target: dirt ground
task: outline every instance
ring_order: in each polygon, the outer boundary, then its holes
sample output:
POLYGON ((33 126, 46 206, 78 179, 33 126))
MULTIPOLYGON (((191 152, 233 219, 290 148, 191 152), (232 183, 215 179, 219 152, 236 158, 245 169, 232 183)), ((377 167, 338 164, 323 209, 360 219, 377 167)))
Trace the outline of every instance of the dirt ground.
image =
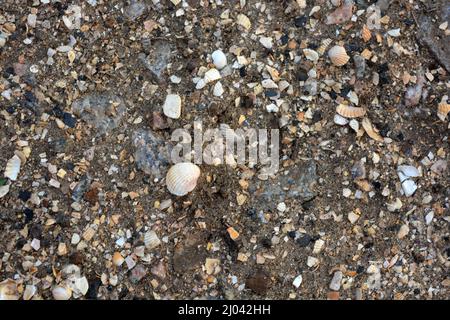
POLYGON ((183 0, 107 1, 1 0, 0 23, 0 298, 50 299, 449 299, 450 234, 449 124, 447 96, 449 92, 449 5, 442 1, 372 1, 368 0, 268 1, 183 0), (199 165, 201 173, 195 189, 183 197, 172 195, 167 189, 165 176, 170 165, 165 152, 173 131, 181 127, 192 131, 194 120, 202 120, 204 128, 218 128, 220 124, 241 128, 280 129, 280 169, 273 177, 261 175, 261 165, 199 165), (219 70, 221 78, 200 87, 206 72, 216 67, 210 55, 219 48, 227 57, 227 65, 219 70), (168 93, 181 96, 181 117, 169 119, 162 110, 168 93), (344 47, 346 64, 338 66, 329 50, 334 46, 344 47), (218 81, 225 92, 216 95, 218 81))

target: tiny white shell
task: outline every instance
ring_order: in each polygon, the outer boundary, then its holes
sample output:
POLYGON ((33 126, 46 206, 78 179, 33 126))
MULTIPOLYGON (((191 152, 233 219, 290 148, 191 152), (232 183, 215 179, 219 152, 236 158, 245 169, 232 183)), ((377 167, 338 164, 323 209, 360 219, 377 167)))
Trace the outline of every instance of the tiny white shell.
POLYGON ((7 279, 1 282, 0 283, 0 301, 5 300, 18 300, 19 298, 19 294, 16 282, 15 281, 10 279, 7 279))
POLYGON ((332 63, 337 66, 342 66, 346 64, 349 60, 351 58, 348 56, 344 47, 335 45, 337 46, 333 46, 328 52, 328 55, 332 63))
POLYGON ((179 196, 183 196, 192 191, 196 187, 197 181, 200 175, 200 169, 197 165, 187 162, 178 163, 171 167, 168 172, 166 178, 166 182, 169 192, 175 195, 179 196))
POLYGON ((226 56, 223 51, 219 50, 217 50, 212 53, 211 57, 216 68, 220 70, 220 69, 224 68, 227 64, 227 60, 226 56))
POLYGON ((17 180, 18 175, 20 171, 21 162, 20 158, 16 155, 15 155, 7 162, 4 175, 8 178, 13 181, 17 180))
POLYGON ((53 298, 56 300, 68 300, 70 299, 72 295, 72 291, 70 288, 63 286, 56 286, 52 291, 53 298))

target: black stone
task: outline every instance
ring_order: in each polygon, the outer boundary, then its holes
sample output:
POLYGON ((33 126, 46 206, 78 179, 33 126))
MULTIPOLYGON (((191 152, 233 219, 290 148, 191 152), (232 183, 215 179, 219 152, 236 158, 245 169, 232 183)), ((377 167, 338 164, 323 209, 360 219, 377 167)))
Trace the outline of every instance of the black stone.
POLYGON ((63 114, 63 120, 64 124, 71 128, 74 128, 76 125, 77 120, 72 114, 65 112, 63 114))
POLYGON ((29 200, 31 196, 31 192, 30 192, 26 190, 21 190, 23 191, 19 191, 19 199, 25 202, 29 200))
POLYGON ((305 26, 307 21, 307 18, 304 14, 303 16, 297 17, 294 19, 294 25, 297 27, 303 27, 305 26))
POLYGON ((30 237, 32 238, 41 239, 42 233, 42 226, 38 224, 33 224, 30 229, 29 232, 30 237))
POLYGON ((359 274, 364 273, 365 269, 362 265, 358 265, 357 268, 356 272, 359 274))
POLYGON ((25 208, 24 212, 25 218, 25 223, 27 223, 33 220, 34 214, 33 210, 29 209, 30 208, 25 208))
POLYGON ((99 287, 100 287, 102 283, 101 283, 100 279, 96 278, 92 278, 94 279, 89 279, 89 288, 86 294, 86 297, 87 299, 96 300, 97 298, 99 287))
POLYGON ((323 117, 322 116, 322 112, 319 110, 315 110, 313 114, 312 121, 314 123, 321 121, 323 117))
POLYGON ((16 249, 18 250, 22 249, 22 248, 27 242, 28 241, 24 238, 20 238, 16 243, 16 249))
POLYGON ((292 238, 293 240, 296 236, 296 231, 289 231, 288 233, 288 237, 292 238))
POLYGON ((289 38, 287 34, 284 34, 280 39, 282 45, 286 45, 288 42, 289 38))
POLYGON ((262 246, 265 248, 271 248, 271 243, 270 239, 266 238, 263 238, 261 241, 262 246))
POLYGON ((296 77, 298 81, 306 81, 308 78, 307 72, 305 70, 301 69, 297 71, 297 73, 296 77))
POLYGON ((296 243, 302 247, 305 247, 309 245, 312 240, 312 237, 310 235, 306 234, 296 240, 296 243))
POLYGON ((334 101, 337 97, 337 93, 335 91, 331 91, 330 94, 330 96, 334 101))
POLYGON ((239 69, 239 73, 241 77, 245 77, 247 74, 245 66, 244 66, 239 69))
POLYGON ((271 97, 275 97, 279 94, 277 90, 272 90, 270 89, 265 91, 265 96, 270 98, 271 97))

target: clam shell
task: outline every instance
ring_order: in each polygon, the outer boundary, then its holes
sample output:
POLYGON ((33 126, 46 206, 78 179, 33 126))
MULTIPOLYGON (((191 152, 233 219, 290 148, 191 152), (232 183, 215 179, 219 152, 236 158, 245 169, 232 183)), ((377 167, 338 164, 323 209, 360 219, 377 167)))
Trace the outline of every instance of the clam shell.
POLYGON ((350 58, 347 54, 345 48, 341 46, 334 46, 328 51, 328 55, 332 63, 336 66, 342 66, 346 64, 349 60, 350 58))
POLYGON ((70 299, 72 295, 72 291, 70 288, 63 286, 56 286, 52 291, 53 298, 56 300, 68 300, 70 299))
POLYGON ((364 42, 368 42, 371 38, 371 33, 368 27, 364 24, 361 32, 361 36, 364 42))
POLYGON ((362 121, 362 126, 370 138, 371 138, 379 142, 383 142, 384 140, 375 130, 372 125, 369 119, 368 118, 364 118, 362 121))
POLYGON ((183 196, 192 191, 196 187, 197 181, 200 175, 200 169, 197 165, 187 162, 178 163, 171 167, 168 172, 166 178, 166 184, 169 191, 171 193, 178 196, 183 196))
POLYGON ((18 175, 20 171, 21 162, 20 158, 16 155, 15 155, 7 162, 4 174, 4 176, 8 178, 13 181, 17 180, 18 175))
POLYGON ((0 283, 0 301, 5 300, 18 300, 19 298, 19 294, 17 286, 17 284, 14 280, 8 279, 5 280, 1 282, 0 283))
POLYGON ((339 104, 336 109, 336 112, 340 115, 346 118, 354 118, 361 117, 365 115, 366 111, 364 108, 360 107, 354 107, 342 104, 339 104))
POLYGON ((327 38, 323 40, 320 46, 317 50, 317 52, 320 54, 318 55, 323 55, 328 47, 332 42, 332 39, 328 38, 327 38))
POLYGON ((319 55, 317 51, 310 49, 306 49, 308 48, 304 49, 303 48, 303 52, 306 58, 311 61, 316 62, 318 61, 319 57, 319 55))
POLYGON ((450 111, 450 104, 447 103, 447 96, 444 96, 442 100, 439 104, 438 106, 438 110, 437 114, 439 118, 441 121, 445 121, 445 120, 447 116, 450 111))
POLYGON ((246 15, 242 14, 239 14, 237 17, 237 24, 241 25, 242 26, 248 31, 250 29, 251 25, 251 23, 249 19, 246 15))

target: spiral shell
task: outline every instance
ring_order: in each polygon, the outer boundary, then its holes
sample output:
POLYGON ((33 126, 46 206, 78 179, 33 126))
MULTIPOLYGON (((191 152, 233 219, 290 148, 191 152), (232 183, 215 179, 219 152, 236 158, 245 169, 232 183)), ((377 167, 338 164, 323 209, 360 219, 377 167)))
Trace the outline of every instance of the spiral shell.
POLYGON ((16 155, 15 155, 7 162, 6 167, 4 174, 4 176, 8 178, 13 181, 17 180, 18 175, 20 171, 21 162, 20 158, 16 155))
POLYGON ((346 118, 354 118, 361 117, 365 115, 366 111, 364 108, 360 107, 354 107, 342 104, 339 104, 336 109, 336 112, 340 115, 346 118))
POLYGON ((320 46, 317 50, 317 52, 320 54, 318 55, 323 55, 328 47, 332 42, 332 39, 328 38, 327 38, 323 40, 320 46))
POLYGON ((17 284, 14 280, 8 279, 5 280, 1 282, 0 283, 0 301, 3 300, 18 300, 19 298, 19 294, 17 286, 17 284))
POLYGON ((68 300, 70 299, 72 295, 72 291, 70 288, 63 286, 56 286, 52 291, 53 298, 56 300, 68 300))
POLYGON ((200 169, 197 165, 187 162, 178 163, 171 167, 168 172, 166 178, 166 184, 169 191, 171 193, 178 196, 183 196, 192 191, 196 187, 197 181, 200 175, 200 169))
POLYGON ((448 96, 444 96, 442 100, 439 104, 438 106, 438 110, 437 114, 438 116, 441 121, 445 121, 446 118, 448 113, 450 112, 450 104, 447 103, 448 96))
POLYGON ((361 32, 361 36, 364 42, 368 42, 371 38, 371 33, 368 27, 364 24, 361 32))
POLYGON ((346 64, 349 60, 350 58, 347 54, 345 48, 341 46, 334 46, 328 51, 328 55, 332 63, 336 66, 342 66, 346 64))

